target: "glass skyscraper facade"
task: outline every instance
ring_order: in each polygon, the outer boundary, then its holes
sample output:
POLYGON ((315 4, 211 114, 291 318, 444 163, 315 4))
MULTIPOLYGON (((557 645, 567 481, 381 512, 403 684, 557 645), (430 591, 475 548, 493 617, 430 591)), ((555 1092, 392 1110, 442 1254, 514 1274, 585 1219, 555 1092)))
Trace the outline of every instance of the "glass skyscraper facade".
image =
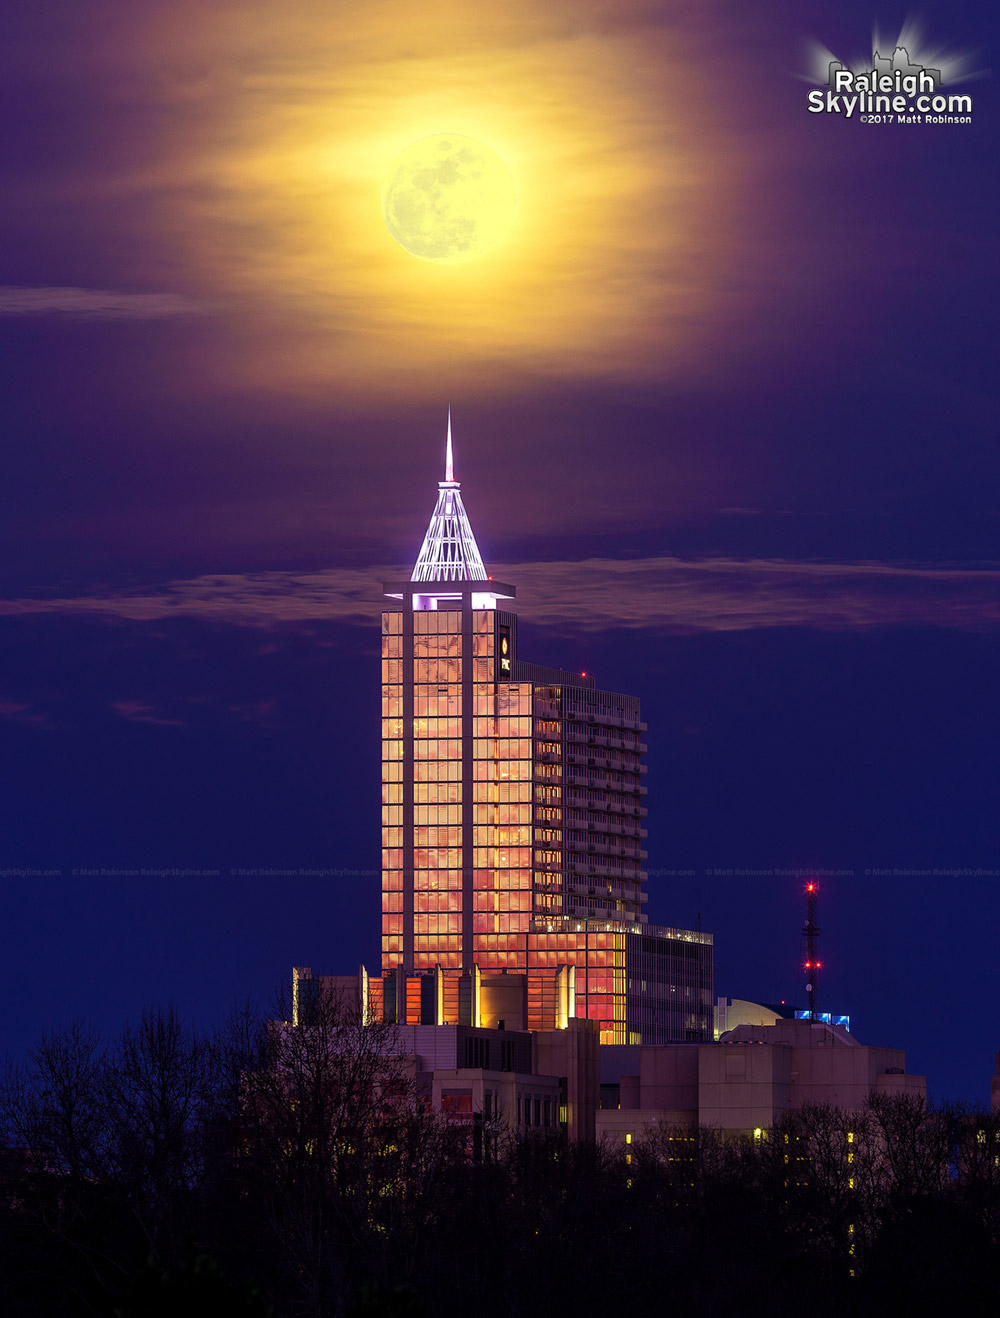
POLYGON ((645 914, 643 732, 638 699, 596 689, 593 678, 520 661, 513 587, 492 581, 483 566, 452 471, 449 425, 447 473, 411 581, 387 584, 382 624, 382 954, 384 1013, 399 1022, 486 1024, 484 984, 508 1005, 519 992, 526 1029, 551 1029, 575 1014, 596 1020, 603 1043, 644 1043, 712 1039, 713 992, 711 935, 649 926, 645 914))

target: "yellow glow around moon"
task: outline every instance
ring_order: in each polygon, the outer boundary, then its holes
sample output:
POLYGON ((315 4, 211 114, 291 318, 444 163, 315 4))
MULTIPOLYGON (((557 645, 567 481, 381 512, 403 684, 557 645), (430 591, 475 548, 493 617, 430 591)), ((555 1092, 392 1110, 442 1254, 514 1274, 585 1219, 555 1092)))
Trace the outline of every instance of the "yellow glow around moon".
POLYGON ((475 259, 504 239, 511 226, 515 208, 514 184, 507 166, 493 150, 477 139, 457 134, 435 134, 413 142, 394 159, 384 178, 381 191, 381 212, 387 228, 396 242, 414 257, 440 264, 455 264, 475 259))
MULTIPOLYGON (((736 89, 745 70, 734 47, 723 70, 706 5, 651 5, 648 0, 519 0, 496 7, 441 0, 417 6, 398 0, 301 0, 281 7, 272 0, 175 0, 174 5, 132 6, 149 35, 122 43, 123 67, 163 88, 169 133, 133 186, 163 202, 148 210, 165 251, 176 252, 191 271, 187 288, 223 319, 226 329, 197 360, 207 384, 239 379, 264 390, 286 389, 383 407, 387 396, 433 402, 445 368, 458 401, 463 390, 511 392, 520 380, 689 380, 715 370, 724 349, 735 366, 781 322, 775 296, 803 306, 808 279, 789 276, 771 241, 781 194, 766 184, 784 151, 742 127, 736 96, 716 96, 719 85, 736 89), (391 214, 403 149, 432 135, 486 144, 508 167, 516 185, 516 215, 505 238, 480 256, 451 265, 383 224, 378 199, 391 214), (703 73, 707 63, 720 75, 710 87, 703 73)), ((804 236, 795 259, 811 251, 804 236)))

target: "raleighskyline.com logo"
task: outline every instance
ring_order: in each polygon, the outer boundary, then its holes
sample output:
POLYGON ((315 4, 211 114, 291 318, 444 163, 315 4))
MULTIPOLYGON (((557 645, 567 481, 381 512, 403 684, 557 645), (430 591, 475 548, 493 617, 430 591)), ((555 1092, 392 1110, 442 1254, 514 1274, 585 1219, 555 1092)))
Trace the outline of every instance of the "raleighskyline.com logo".
POLYGON ((983 75, 968 71, 968 58, 940 51, 926 53, 920 48, 921 32, 912 25, 902 31, 889 57, 879 53, 888 46, 874 33, 872 58, 845 63, 817 43, 811 43, 812 72, 807 79, 820 85, 807 94, 808 113, 832 115, 874 124, 971 124, 974 98, 966 91, 943 90, 944 84, 955 84, 983 75))

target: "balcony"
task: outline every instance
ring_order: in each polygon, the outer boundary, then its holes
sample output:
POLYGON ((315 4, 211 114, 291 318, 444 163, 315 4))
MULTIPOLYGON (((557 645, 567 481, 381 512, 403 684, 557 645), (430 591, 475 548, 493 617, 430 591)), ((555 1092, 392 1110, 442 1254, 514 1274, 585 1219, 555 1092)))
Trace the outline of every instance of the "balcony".
POLYGON ((625 839, 619 834, 599 832, 580 832, 571 829, 565 836, 565 851, 570 859, 575 855, 582 856, 585 852, 588 858, 595 855, 604 855, 638 861, 646 858, 647 854, 635 841, 625 839))
POLYGON ((638 732, 646 732, 649 726, 642 720, 610 715, 591 715, 578 711, 564 711, 563 716, 566 725, 576 731, 588 729, 598 736, 602 729, 626 729, 638 732))
POLYGON ((641 883, 643 876, 639 861, 621 860, 616 863, 612 858, 599 855, 589 856, 585 858, 572 854, 564 863, 563 872, 571 876, 574 882, 579 882, 580 876, 597 876, 637 884, 641 883))
POLYGON ((612 735, 578 727, 567 727, 564 736, 564 741, 575 746, 585 746, 637 754, 644 752, 649 748, 636 737, 628 735, 612 735))
POLYGON ((640 762, 640 758, 637 752, 633 752, 625 748, 590 746, 570 746, 569 751, 581 760, 629 766, 640 762))
POLYGON ((647 837, 647 830, 643 829, 631 813, 632 805, 629 806, 629 813, 622 813, 624 806, 613 807, 609 804, 598 807, 583 808, 570 804, 563 808, 562 823, 564 828, 588 834, 605 834, 615 838, 627 837, 639 841, 647 837))
POLYGON ((646 772, 645 766, 626 770, 609 767, 574 765, 564 767, 565 782, 582 787, 588 787, 624 793, 646 793, 646 788, 638 784, 618 782, 608 783, 607 778, 608 773, 616 773, 637 779, 646 772))

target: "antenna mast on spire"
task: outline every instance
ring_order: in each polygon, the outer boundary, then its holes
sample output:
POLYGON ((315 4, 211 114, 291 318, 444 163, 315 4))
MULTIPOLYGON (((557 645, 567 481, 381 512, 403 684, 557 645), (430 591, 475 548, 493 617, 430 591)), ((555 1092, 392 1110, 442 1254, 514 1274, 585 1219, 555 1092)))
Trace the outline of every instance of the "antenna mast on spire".
POLYGON ((448 411, 447 440, 446 449, 445 481, 448 483, 454 483, 453 464, 453 452, 451 428, 451 413, 449 404, 448 411))
POLYGON ((816 921, 817 903, 817 885, 813 880, 809 880, 804 887, 807 898, 807 919, 802 931, 806 948, 804 967, 807 981, 805 987, 809 1002, 809 1020, 816 1021, 816 983, 821 962, 818 958, 818 937, 820 930, 816 921))

